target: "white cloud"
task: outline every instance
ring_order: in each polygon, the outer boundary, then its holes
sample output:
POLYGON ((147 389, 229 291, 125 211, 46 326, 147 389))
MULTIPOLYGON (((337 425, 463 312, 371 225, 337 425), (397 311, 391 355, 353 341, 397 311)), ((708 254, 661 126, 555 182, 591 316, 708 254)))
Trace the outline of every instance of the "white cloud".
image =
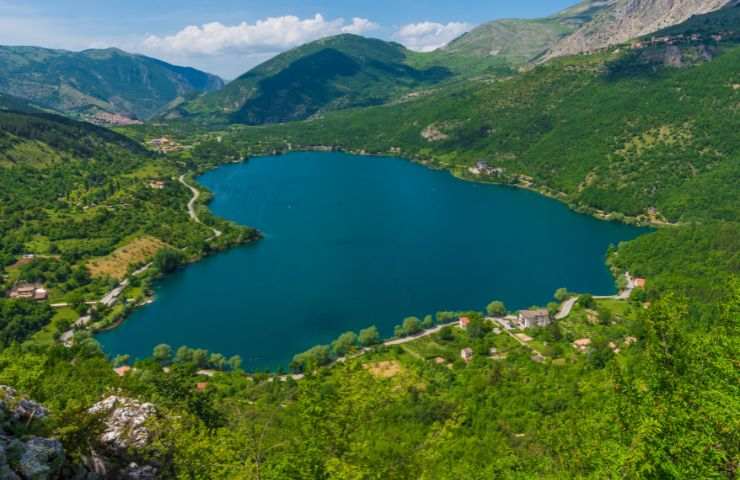
POLYGON ((395 33, 393 37, 401 43, 413 50, 426 52, 435 50, 444 46, 456 38, 472 29, 473 25, 467 23, 457 22, 452 22, 445 24, 430 22, 421 22, 413 24, 407 24, 395 33))
POLYGON ((210 23, 199 26, 191 25, 171 36, 161 36, 151 35, 143 41, 142 48, 151 54, 202 56, 214 56, 230 54, 258 55, 268 53, 275 53, 327 36, 343 33, 361 34, 378 28, 377 24, 362 18, 355 18, 349 23, 342 19, 326 20, 322 15, 318 14, 311 18, 301 19, 295 16, 271 17, 252 24, 246 23, 230 26, 218 22, 210 23))

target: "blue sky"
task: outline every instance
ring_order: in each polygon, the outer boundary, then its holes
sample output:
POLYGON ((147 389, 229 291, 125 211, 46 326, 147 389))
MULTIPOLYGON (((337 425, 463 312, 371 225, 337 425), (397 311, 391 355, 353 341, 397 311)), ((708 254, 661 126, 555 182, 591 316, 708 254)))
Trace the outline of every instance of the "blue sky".
POLYGON ((0 45, 35 45, 76 50, 112 46, 150 55, 175 63, 194 66, 231 78, 282 51, 323 36, 346 32, 398 41, 415 50, 432 50, 480 23, 501 18, 529 18, 546 16, 573 4, 577 0, 426 0, 220 0, 128 0, 124 1, 90 0, 0 0, 0 45))

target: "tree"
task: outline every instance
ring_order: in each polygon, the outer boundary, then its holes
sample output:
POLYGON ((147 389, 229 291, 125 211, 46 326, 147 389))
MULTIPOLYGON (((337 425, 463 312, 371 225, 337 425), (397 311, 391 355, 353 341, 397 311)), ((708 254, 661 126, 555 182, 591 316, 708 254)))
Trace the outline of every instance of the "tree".
POLYGON ((375 345, 380 343, 380 334, 378 329, 375 325, 360 331, 358 340, 362 346, 367 347, 375 345))
POLYGON ((413 335, 419 333, 421 330, 421 323, 417 317, 407 317, 403 323, 403 330, 406 335, 413 335))
POLYGON ((437 336, 438 336, 439 340, 444 341, 450 341, 454 339, 454 334, 452 328, 448 325, 449 326, 444 326, 439 332, 437 336))
POLYGON ((242 360, 240 356, 236 355, 229 358, 228 361, 229 368, 233 371, 235 371, 241 369, 242 364, 242 360))
POLYGON ((153 350, 153 358, 161 364, 165 364, 170 362, 172 354, 172 349, 169 345, 165 344, 160 344, 155 346, 153 350))
POLYGON ((331 345, 333 353, 337 356, 343 356, 350 352, 356 345, 358 338, 355 333, 350 331, 351 332, 346 332, 339 336, 331 345))
POLYGON ((183 253, 179 251, 171 249, 163 249, 158 251, 153 260, 154 267, 163 274, 168 274, 172 273, 180 267, 185 262, 185 257, 183 253))
POLYGON ((188 363, 193 360, 193 350, 186 346, 182 346, 177 349, 174 360, 177 364, 188 363))
POLYGON ((487 306, 486 310, 489 315, 495 317, 500 317, 506 315, 507 311, 504 303, 500 301, 493 301, 487 306))
POLYGON ((114 367, 119 367, 128 363, 130 359, 130 355, 117 355, 113 360, 112 362, 114 367))
POLYGON ((554 298, 559 302, 563 302, 568 298, 569 294, 567 289, 565 288, 561 288, 557 289, 554 295, 554 298))
POLYGON ((612 311, 605 307, 601 306, 597 308, 599 323, 604 326, 611 324, 613 317, 612 311))
POLYGON ((549 324, 546 328, 547 336, 549 341, 554 342, 559 342, 563 337, 562 331, 558 322, 555 321, 549 324))
POLYGON ((434 325, 434 320, 432 316, 433 315, 426 315, 423 320, 421 325, 423 329, 431 329, 434 325))
POLYGON ((297 355, 293 359, 291 363, 291 367, 294 371, 303 372, 307 372, 312 371, 321 366, 327 365, 331 360, 330 350, 328 346, 320 345, 314 347, 307 351, 297 355))
POLYGON ((580 306, 587 309, 593 309, 595 306, 595 302, 592 295, 590 294, 585 294, 580 296, 577 303, 580 306))
POLYGON ((197 349, 192 352, 192 360, 197 367, 203 368, 208 365, 208 351, 204 349, 197 349))
POLYGON ((480 315, 470 315, 470 322, 466 330, 469 338, 474 339, 478 339, 484 336, 485 332, 485 328, 484 321, 480 315))
POLYGON ((222 354, 218 353, 212 353, 209 357, 208 364, 209 362, 210 367, 219 370, 224 370, 226 363, 226 358, 222 354))

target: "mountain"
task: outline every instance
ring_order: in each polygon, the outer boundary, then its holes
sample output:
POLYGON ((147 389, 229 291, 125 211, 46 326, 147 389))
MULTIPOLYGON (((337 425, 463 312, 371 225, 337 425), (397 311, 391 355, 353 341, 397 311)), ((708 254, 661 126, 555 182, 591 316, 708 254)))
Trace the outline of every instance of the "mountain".
POLYGON ((585 0, 552 16, 539 19, 510 19, 498 20, 484 24, 463 35, 434 53, 442 57, 468 57, 490 62, 495 59, 500 63, 515 66, 521 66, 531 62, 551 59, 556 57, 592 51, 655 32, 661 29, 684 22, 692 16, 714 11, 730 3, 730 0, 585 0))
POLYGON ((494 57, 513 65, 525 64, 543 55, 558 42, 569 35, 588 22, 604 7, 605 1, 588 0, 550 17, 539 19, 504 19, 486 23, 463 35, 441 49, 445 54, 477 57, 481 59, 494 57))
POLYGON ((319 40, 284 53, 258 66, 227 85, 223 90, 205 95, 176 110, 179 115, 206 114, 228 117, 231 121, 248 124, 276 123, 304 119, 325 111, 381 104, 397 96, 417 88, 435 84, 453 75, 448 69, 441 67, 416 68, 411 64, 416 55, 399 44, 345 34, 319 40))
POLYGON ((212 75, 190 68, 174 66, 152 58, 127 53, 117 49, 93 50, 74 52, 33 47, 12 47, 0 46, 0 92, 31 101, 38 105, 88 119, 100 119, 102 123, 118 123, 130 119, 149 119, 166 107, 195 94, 216 90, 223 86, 222 80, 212 75))
POLYGON ((683 22, 694 16, 715 11, 731 3, 731 0, 609 0, 600 3, 603 4, 593 18, 571 34, 557 42, 549 51, 546 58, 551 58, 596 50, 628 41, 683 22))
POLYGON ((265 129, 237 131, 245 145, 261 143, 270 150, 328 144, 347 150, 383 154, 400 154, 443 168, 457 170, 463 175, 480 160, 504 173, 499 180, 542 189, 581 209, 619 213, 642 218, 657 217, 673 223, 703 218, 740 221, 740 192, 735 186, 740 179, 737 108, 740 85, 736 68, 740 61, 740 6, 689 20, 684 26, 672 27, 678 31, 696 31, 698 25, 711 24, 724 33, 720 40, 704 34, 694 40, 685 36, 666 42, 645 42, 631 49, 619 48, 584 56, 558 58, 509 79, 474 78, 437 87, 433 93, 397 104, 327 114, 320 120, 265 129))

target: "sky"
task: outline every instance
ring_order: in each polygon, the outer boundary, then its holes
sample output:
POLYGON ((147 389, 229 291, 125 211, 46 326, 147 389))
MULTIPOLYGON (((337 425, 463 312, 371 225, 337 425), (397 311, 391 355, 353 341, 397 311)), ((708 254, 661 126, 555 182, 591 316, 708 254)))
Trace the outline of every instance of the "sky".
POLYGON ((575 0, 235 0, 0 0, 0 45, 29 45, 72 50, 114 47, 159 58, 172 63, 194 67, 232 79, 277 54, 312 40, 341 33, 352 33, 396 41, 416 51, 429 51, 440 47, 481 23, 502 18, 532 18, 550 15, 576 2, 575 0))

